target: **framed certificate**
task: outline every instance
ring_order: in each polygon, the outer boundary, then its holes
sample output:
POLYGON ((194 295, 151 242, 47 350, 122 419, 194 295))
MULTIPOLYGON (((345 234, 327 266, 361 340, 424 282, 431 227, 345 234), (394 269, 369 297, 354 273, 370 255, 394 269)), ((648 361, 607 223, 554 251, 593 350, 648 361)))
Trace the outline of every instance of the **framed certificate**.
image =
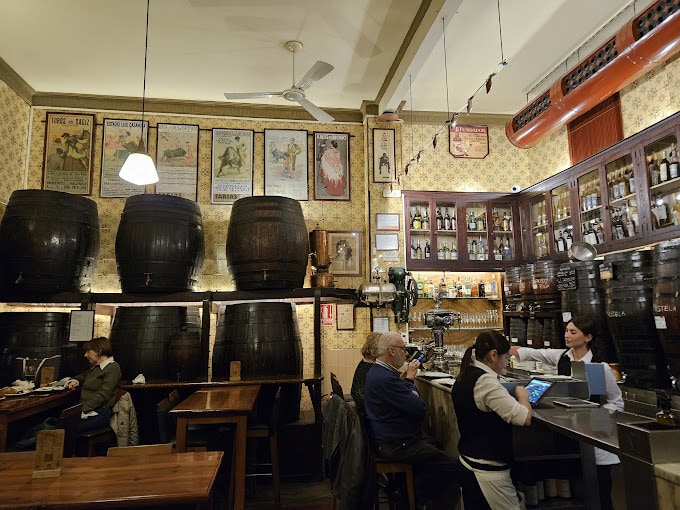
POLYGON ((351 303, 337 303, 336 308, 336 326, 338 330, 354 330, 355 327, 354 322, 354 305, 351 303))

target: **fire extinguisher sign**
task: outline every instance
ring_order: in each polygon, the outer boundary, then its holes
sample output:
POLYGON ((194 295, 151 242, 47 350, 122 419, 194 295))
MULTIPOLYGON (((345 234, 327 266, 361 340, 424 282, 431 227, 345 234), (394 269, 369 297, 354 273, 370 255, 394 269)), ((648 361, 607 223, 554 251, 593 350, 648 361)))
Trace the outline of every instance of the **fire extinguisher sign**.
POLYGON ((320 304, 320 320, 322 326, 334 326, 334 321, 333 304, 320 304))

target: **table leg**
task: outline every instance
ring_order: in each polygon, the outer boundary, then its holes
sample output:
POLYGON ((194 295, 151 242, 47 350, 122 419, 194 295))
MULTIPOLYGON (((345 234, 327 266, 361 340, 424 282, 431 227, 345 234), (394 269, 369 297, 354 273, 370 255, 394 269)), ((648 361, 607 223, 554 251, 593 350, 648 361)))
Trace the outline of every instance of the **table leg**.
POLYGON ((600 510, 599 486, 597 474, 597 469, 595 457, 594 448, 591 444, 581 441, 579 442, 581 459, 581 471, 584 484, 584 500, 586 510, 600 510))
POLYGON ((186 443, 187 437, 188 419, 186 418, 177 416, 176 441, 176 452, 181 453, 186 452, 186 443))
POLYGON ((246 464, 247 416, 240 416, 236 418, 236 428, 234 442, 234 510, 243 510, 245 498, 245 474, 246 464))
POLYGON ((8 429, 8 423, 7 416, 2 415, 4 416, 0 416, 0 452, 6 452, 6 445, 8 429))

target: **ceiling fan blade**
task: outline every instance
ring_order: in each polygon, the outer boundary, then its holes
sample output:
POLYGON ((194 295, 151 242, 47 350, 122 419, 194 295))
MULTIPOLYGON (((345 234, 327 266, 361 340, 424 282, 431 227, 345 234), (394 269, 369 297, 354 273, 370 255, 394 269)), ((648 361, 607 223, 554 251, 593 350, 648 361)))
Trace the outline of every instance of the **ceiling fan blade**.
POLYGON ((335 119, 320 108, 315 105, 305 98, 301 97, 302 98, 297 99, 297 102, 314 117, 320 122, 329 123, 327 122, 331 122, 335 119))
POLYGON ((249 99, 264 98, 269 98, 282 96, 282 92, 255 92, 253 93, 224 93, 225 98, 231 100, 249 99))
POLYGON ((322 61, 317 61, 299 81, 295 86, 303 90, 307 89, 310 85, 324 77, 334 69, 334 66, 322 61))

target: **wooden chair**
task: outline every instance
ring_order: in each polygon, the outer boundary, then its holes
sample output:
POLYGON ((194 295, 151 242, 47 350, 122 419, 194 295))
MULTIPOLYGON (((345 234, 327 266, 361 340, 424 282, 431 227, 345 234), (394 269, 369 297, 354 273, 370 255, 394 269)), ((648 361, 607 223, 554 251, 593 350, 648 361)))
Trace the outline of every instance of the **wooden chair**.
POLYGON ((330 374, 331 386, 333 394, 337 395, 344 400, 346 400, 344 396, 344 393, 341 385, 338 378, 337 377, 332 371, 330 374))
POLYGON ((107 426, 79 433, 78 436, 78 440, 81 444, 85 443, 86 456, 91 457, 95 455, 96 447, 100 445, 117 445, 117 437, 113 429, 107 425, 107 426))
MULTIPOLYGON (((409 510, 416 510, 415 501, 415 492, 413 471, 413 467, 411 464, 403 463, 394 463, 383 461, 379 458, 375 459, 376 474, 395 474, 402 473, 405 475, 406 481, 407 494, 409 502, 409 510)), ((377 492, 376 494, 376 508, 377 506, 377 492)))
POLYGON ((78 429, 81 417, 82 409, 82 404, 78 404, 62 410, 59 417, 57 419, 56 427, 65 430, 63 457, 74 457, 76 454, 76 450, 78 435, 78 429))
POLYGON ((268 476, 272 476, 272 481, 274 500, 274 508, 277 510, 280 508, 280 482, 279 467, 278 444, 278 420, 281 396, 281 387, 279 386, 276 391, 271 413, 267 424, 249 426, 247 430, 247 438, 262 439, 269 439, 270 463, 259 463, 255 465, 256 469, 261 466, 271 466, 271 472, 263 473, 258 472, 246 474, 246 477, 268 476))
POLYGON ((140 445, 136 446, 114 447, 109 448, 107 452, 107 456, 125 456, 148 455, 154 455, 171 454, 173 451, 173 443, 165 443, 163 444, 140 445))

